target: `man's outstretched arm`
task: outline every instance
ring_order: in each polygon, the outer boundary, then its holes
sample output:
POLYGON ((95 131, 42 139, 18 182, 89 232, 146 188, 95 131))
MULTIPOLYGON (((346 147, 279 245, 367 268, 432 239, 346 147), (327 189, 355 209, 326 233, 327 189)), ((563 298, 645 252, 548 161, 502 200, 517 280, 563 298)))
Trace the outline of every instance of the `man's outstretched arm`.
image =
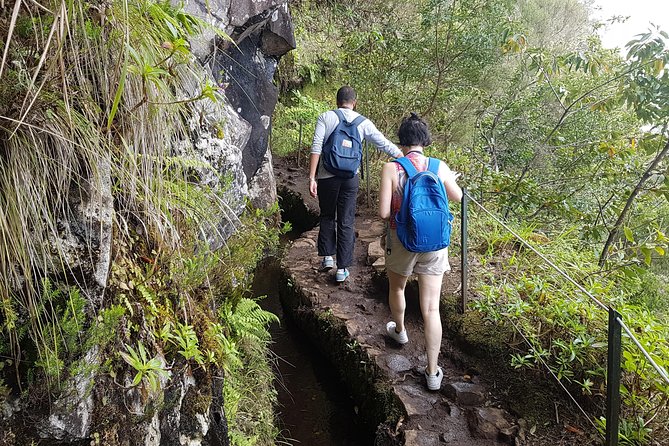
POLYGON ((394 158, 398 158, 403 156, 403 152, 393 143, 386 138, 368 118, 363 125, 365 125, 365 133, 364 139, 375 145, 378 150, 383 152, 394 158))

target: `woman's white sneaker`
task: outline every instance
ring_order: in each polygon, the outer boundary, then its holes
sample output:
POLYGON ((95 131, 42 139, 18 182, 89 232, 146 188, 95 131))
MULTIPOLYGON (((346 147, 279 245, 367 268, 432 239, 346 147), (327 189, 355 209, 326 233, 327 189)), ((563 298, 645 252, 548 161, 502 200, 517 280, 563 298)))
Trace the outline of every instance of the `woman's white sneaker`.
POLYGON ((441 368, 437 366, 437 372, 433 375, 427 374, 427 367, 424 373, 427 384, 427 388, 430 390, 440 390, 443 377, 443 372, 441 368))
POLYGON ((338 269, 336 272, 335 276, 335 280, 340 283, 345 281, 349 276, 349 272, 348 269, 344 268, 345 269, 338 269))
POLYGON ((404 344, 408 343, 408 335, 406 329, 405 329, 399 333, 396 332, 396 323, 393 321, 389 321, 386 326, 386 330, 387 334, 399 344, 404 344))

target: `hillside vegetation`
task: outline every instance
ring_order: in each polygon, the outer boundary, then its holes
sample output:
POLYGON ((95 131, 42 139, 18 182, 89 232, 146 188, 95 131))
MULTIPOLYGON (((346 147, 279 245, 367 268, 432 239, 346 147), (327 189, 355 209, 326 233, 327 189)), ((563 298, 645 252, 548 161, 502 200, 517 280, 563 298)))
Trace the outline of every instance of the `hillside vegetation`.
MULTIPOLYGON (((48 435, 33 428, 40 416, 65 417, 86 402, 69 403, 65 416, 57 412, 57 402, 75 393, 82 400, 102 396, 95 406, 96 413, 84 413, 82 422, 98 423, 80 430, 94 444, 128 444, 141 441, 140 425, 182 403, 168 399, 185 379, 189 386, 200 385, 196 397, 189 396, 181 420, 197 416, 207 419, 210 405, 227 418, 220 420, 233 445, 275 444, 273 405, 276 401, 266 327, 277 317, 261 309, 250 293, 252 272, 258 260, 278 244, 277 206, 260 211, 240 200, 226 172, 220 173, 193 150, 197 131, 210 131, 222 141, 229 122, 209 123, 205 118, 225 101, 221 90, 191 54, 189 42, 209 26, 167 1, 148 0, 93 2, 49 0, 41 2, 1 2, 0 15, 0 325, 0 444, 33 444, 48 435), (14 414, 14 424, 4 424, 14 414)), ((207 420, 205 432, 215 430, 207 420)))

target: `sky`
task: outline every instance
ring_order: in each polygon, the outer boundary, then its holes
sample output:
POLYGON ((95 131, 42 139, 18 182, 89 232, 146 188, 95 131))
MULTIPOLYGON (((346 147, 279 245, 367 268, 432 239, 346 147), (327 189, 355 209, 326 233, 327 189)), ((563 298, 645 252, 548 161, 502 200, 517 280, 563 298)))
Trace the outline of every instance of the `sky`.
POLYGON ((625 44, 637 34, 647 32, 651 22, 659 26, 663 30, 669 33, 669 0, 595 0, 594 5, 600 9, 595 10, 595 16, 600 19, 605 19, 616 15, 629 16, 626 22, 609 25, 601 31, 603 47, 612 48, 618 47, 624 50, 625 44))

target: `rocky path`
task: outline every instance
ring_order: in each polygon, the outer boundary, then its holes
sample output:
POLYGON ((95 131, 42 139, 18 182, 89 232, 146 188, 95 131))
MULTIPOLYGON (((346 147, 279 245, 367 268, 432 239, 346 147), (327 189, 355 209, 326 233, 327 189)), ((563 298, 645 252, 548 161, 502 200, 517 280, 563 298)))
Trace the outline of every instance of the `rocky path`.
MULTIPOLYGON (((380 241, 385 225, 373 215, 373 210, 360 206, 361 213, 356 220, 355 264, 350 268, 351 276, 342 285, 335 282, 334 271, 320 272, 316 248, 317 228, 306 232, 286 249, 282 264, 287 285, 282 292, 283 305, 293 309, 294 319, 316 342, 340 371, 343 378, 360 402, 361 412, 366 411, 372 421, 384 426, 377 431, 377 444, 402 444, 420 446, 449 444, 461 446, 512 444, 520 444, 524 435, 516 420, 501 408, 485 384, 479 381, 477 371, 464 369, 450 360, 452 348, 448 339, 444 338, 439 363, 445 375, 440 392, 431 392, 426 389, 422 369, 426 365, 423 331, 415 284, 408 285, 406 322, 410 343, 400 347, 384 334, 385 326, 390 317, 380 241)), ((317 202, 308 195, 301 173, 277 170, 277 181, 284 190, 283 194, 293 194, 293 200, 303 201, 307 207, 316 210, 317 202)), ((455 269, 444 277, 443 293, 454 293, 459 286, 459 275, 455 269)))

